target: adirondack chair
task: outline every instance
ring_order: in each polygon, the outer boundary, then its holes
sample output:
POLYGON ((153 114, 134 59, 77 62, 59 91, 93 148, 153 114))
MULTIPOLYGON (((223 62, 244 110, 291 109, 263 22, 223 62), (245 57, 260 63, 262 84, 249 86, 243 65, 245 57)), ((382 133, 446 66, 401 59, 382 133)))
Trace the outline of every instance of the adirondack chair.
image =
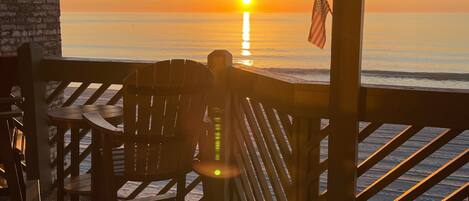
POLYGON ((150 67, 139 69, 125 80, 123 91, 124 123, 123 129, 116 128, 101 117, 96 113, 85 113, 84 117, 90 125, 94 133, 98 133, 99 137, 93 137, 93 148, 103 160, 92 160, 100 163, 99 168, 105 170, 98 174, 104 175, 105 179, 96 182, 105 181, 99 186, 105 186, 102 193, 110 192, 104 200, 117 200, 117 187, 124 181, 158 181, 172 179, 177 179, 177 191, 176 196, 168 200, 184 200, 186 174, 192 170, 192 162, 197 144, 198 136, 205 132, 204 121, 207 106, 206 99, 206 94, 211 87, 213 78, 208 68, 202 64, 188 60, 168 60, 157 63, 150 67))

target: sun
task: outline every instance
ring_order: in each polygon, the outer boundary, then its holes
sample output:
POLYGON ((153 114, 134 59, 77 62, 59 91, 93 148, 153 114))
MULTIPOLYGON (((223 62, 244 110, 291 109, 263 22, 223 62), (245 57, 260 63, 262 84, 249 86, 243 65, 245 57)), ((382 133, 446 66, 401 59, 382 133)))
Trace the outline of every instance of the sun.
POLYGON ((252 0, 242 0, 243 5, 250 5, 252 2, 252 0))

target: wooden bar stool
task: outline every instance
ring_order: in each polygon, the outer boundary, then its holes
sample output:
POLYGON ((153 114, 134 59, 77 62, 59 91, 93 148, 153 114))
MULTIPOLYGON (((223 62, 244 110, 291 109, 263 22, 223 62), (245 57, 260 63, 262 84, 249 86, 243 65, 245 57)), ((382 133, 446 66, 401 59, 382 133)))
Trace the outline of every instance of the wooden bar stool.
POLYGON ((57 155, 56 159, 57 163, 57 200, 59 201, 64 200, 65 193, 67 193, 71 196, 71 200, 75 201, 79 200, 79 195, 91 195, 91 176, 88 174, 80 175, 80 129, 87 129, 89 127, 82 117, 84 113, 96 112, 103 116, 103 118, 115 125, 121 123, 122 119, 122 108, 117 106, 107 105, 88 105, 80 106, 76 105, 56 109, 49 112, 49 117, 53 125, 57 126, 57 155), (65 179, 64 162, 65 153, 64 152, 64 137, 65 133, 69 128, 71 131, 71 139, 70 144, 71 160, 70 169, 71 177, 65 179))

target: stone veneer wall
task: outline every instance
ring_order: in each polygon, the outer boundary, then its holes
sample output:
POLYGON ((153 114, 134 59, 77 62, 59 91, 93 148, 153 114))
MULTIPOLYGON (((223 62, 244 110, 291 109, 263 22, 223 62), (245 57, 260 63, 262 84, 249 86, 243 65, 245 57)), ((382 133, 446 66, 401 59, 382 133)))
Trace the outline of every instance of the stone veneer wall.
POLYGON ((59 0, 0 0, 0 55, 12 55, 16 54, 16 50, 23 42, 36 42, 42 46, 43 46, 46 55, 61 55, 61 42, 60 19, 60 9, 59 0))
MULTIPOLYGON (((40 44, 44 49, 44 54, 48 56, 61 56, 61 41, 60 18, 60 7, 59 0, 0 0, 0 56, 9 55, 16 55, 16 51, 19 46, 26 42, 34 42, 40 44)), ((63 96, 59 96, 59 98, 52 103, 50 107, 56 107, 63 102, 63 96)), ((47 88, 48 93, 51 93, 52 91, 57 85, 56 83, 50 83, 47 88)), ((15 94, 20 94, 20 89, 16 87, 11 91, 15 94)), ((51 149, 51 158, 55 158, 55 149, 51 149)), ((51 128, 50 136, 54 134, 55 130, 51 128)))

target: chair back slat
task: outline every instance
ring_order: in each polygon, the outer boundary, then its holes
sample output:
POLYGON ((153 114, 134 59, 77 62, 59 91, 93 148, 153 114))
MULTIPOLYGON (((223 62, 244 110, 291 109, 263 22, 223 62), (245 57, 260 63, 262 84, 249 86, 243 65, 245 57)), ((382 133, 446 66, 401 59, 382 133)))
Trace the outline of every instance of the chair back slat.
POLYGON ((152 179, 159 178, 163 175, 173 175, 187 170, 190 166, 196 145, 197 137, 203 129, 203 117, 207 106, 205 98, 213 79, 207 67, 202 64, 188 60, 170 60, 157 63, 150 67, 139 69, 124 81, 124 125, 125 175, 136 180, 141 178, 152 179), (170 140, 151 140, 145 141, 145 136, 149 139, 172 139, 170 140), (132 136, 134 136, 140 140, 132 140, 132 136))
MULTIPOLYGON (((124 120, 125 124, 124 129, 124 133, 129 136, 131 135, 135 135, 136 131, 136 117, 137 95, 135 94, 123 93, 123 100, 124 98, 123 106, 124 120)), ((135 147, 131 146, 129 145, 131 144, 127 144, 124 148, 124 161, 130 161, 134 160, 136 155, 136 151, 135 147)), ((132 166, 128 166, 125 171, 130 171, 131 167, 132 166)), ((131 170, 134 171, 136 170, 131 170)))
MULTIPOLYGON (((137 119, 136 118, 137 125, 137 129, 136 136, 146 136, 150 135, 150 128, 149 124, 151 116, 149 112, 151 108, 151 99, 152 99, 151 95, 143 94, 136 94, 137 103, 137 115, 136 113, 137 119)), ((132 144, 133 148, 135 149, 137 161, 136 159, 135 163, 135 167, 130 171, 135 171, 145 173, 143 172, 148 172, 147 165, 148 167, 148 159, 150 152, 148 146, 143 145, 139 146, 139 144, 132 144)), ((146 86, 144 85, 154 83, 153 70, 152 68, 145 68, 138 71, 136 75, 136 82, 137 86, 141 85, 146 86)))
MULTIPOLYGON (((168 137, 174 135, 176 130, 175 126, 178 109, 180 101, 180 95, 170 95, 166 97, 165 117, 163 124, 163 135, 168 137)), ((177 167, 174 167, 179 159, 178 147, 171 143, 167 143, 163 145, 162 144, 161 160, 159 165, 159 169, 163 171, 169 171, 177 167)), ((170 70, 169 77, 170 78, 168 87, 179 87, 184 84, 185 78, 184 60, 173 60, 170 70)))
MULTIPOLYGON (((151 112, 152 118, 150 129, 152 135, 162 136, 163 130, 163 123, 165 116, 166 96, 153 96, 152 99, 153 103, 151 112)), ((159 66, 170 66, 170 61, 163 61, 156 65, 157 70, 153 74, 155 78, 154 85, 164 87, 169 85, 169 78, 170 68, 158 67, 159 66)), ((161 155, 161 145, 157 143, 150 144, 150 151, 154 153, 157 156, 161 155)), ((155 157, 154 159, 150 160, 149 167, 152 170, 158 169, 158 165, 161 157, 155 157)))

